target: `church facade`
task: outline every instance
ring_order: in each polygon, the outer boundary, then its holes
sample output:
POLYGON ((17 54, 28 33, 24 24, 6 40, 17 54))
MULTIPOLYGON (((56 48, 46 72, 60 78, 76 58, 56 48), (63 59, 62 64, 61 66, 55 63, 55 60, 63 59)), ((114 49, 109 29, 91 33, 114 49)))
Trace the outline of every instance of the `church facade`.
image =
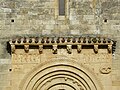
POLYGON ((120 52, 119 53, 120 31, 120 4, 119 0, 1 0, 0 3, 0 90, 120 90, 120 62, 119 58, 120 52))

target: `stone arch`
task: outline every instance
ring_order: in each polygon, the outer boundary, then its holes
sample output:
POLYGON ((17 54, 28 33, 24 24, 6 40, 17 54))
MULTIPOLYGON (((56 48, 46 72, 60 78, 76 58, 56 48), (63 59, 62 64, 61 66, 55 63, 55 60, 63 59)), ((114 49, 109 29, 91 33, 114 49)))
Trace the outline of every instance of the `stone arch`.
POLYGON ((76 62, 72 60, 51 60, 47 62, 45 62, 43 63, 34 68, 31 72, 28 73, 22 81, 19 87, 20 90, 102 90, 102 86, 99 81, 93 73, 93 72, 89 70, 89 69, 85 67, 81 64, 79 64, 76 62))

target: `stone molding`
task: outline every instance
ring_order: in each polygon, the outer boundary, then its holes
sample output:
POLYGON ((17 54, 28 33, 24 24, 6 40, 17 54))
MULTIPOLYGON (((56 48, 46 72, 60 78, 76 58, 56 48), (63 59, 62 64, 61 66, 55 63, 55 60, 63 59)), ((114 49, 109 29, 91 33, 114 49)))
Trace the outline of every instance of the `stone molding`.
POLYGON ((98 53, 99 47, 101 45, 105 46, 106 44, 107 48, 106 48, 108 51, 108 53, 112 53, 112 46, 114 42, 113 40, 108 38, 102 37, 57 37, 59 38, 53 37, 47 37, 37 38, 39 37, 29 38, 24 37, 22 38, 11 39, 9 42, 11 46, 11 52, 14 53, 16 48, 14 47, 19 46, 24 46, 24 49, 26 53, 29 52, 29 46, 37 46, 35 47, 39 46, 39 52, 41 55, 44 46, 52 46, 51 50, 52 48, 53 50, 53 54, 57 54, 57 50, 58 46, 66 46, 66 49, 70 55, 72 52, 72 46, 75 46, 76 44, 78 53, 80 53, 82 49, 82 46, 84 46, 88 47, 92 45, 95 47, 93 48, 95 53, 98 53))
POLYGON ((58 86, 59 89, 59 85, 67 85, 64 87, 68 87, 66 90, 69 90, 69 87, 69 86, 75 88, 75 90, 77 90, 79 88, 81 90, 92 90, 90 89, 95 90, 103 90, 102 87, 102 86, 95 74, 90 70, 84 66, 80 64, 79 63, 72 60, 69 61, 69 62, 65 60, 50 60, 49 62, 45 62, 40 64, 36 67, 24 77, 24 78, 21 82, 20 87, 19 85, 19 90, 46 90, 50 89, 51 90, 51 88, 53 89, 52 87, 58 86), (31 82, 32 81, 34 82, 31 82))

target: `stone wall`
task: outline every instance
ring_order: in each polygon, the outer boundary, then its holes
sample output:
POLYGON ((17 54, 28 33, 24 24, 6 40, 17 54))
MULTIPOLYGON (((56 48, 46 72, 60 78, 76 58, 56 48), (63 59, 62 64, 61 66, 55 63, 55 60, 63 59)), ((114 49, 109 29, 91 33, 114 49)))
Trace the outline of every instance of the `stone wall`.
POLYGON ((6 90, 3 88, 8 87, 9 89, 10 83, 11 85, 10 80, 12 78, 6 78, 9 77, 9 73, 11 62, 10 64, 11 55, 8 53, 7 48, 7 42, 10 38, 17 37, 25 36, 28 37, 39 36, 37 37, 46 36, 54 36, 58 37, 63 36, 76 36, 85 35, 97 36, 101 35, 106 37, 107 36, 114 39, 116 42, 117 40, 116 50, 114 54, 113 55, 113 67, 112 71, 113 75, 112 77, 113 81, 113 90, 118 90, 120 87, 120 59, 119 61, 120 55, 120 38, 119 40, 120 34, 120 1, 118 0, 67 0, 66 7, 66 15, 64 16, 60 16, 58 15, 58 11, 57 0, 0 0, 0 90, 6 90))

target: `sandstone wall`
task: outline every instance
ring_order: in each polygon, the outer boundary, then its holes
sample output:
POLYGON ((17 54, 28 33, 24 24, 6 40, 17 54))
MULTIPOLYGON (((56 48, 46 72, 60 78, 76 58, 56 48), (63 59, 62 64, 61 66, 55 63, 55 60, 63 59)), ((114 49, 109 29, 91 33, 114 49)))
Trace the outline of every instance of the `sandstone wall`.
POLYGON ((120 88, 120 59, 119 61, 120 55, 120 38, 119 40, 120 34, 120 1, 118 0, 67 0, 66 7, 66 15, 64 16, 60 16, 58 15, 58 11, 57 0, 0 0, 0 90, 7 90, 4 88, 8 88, 11 84, 10 72, 11 64, 11 55, 8 53, 7 48, 7 41, 11 38, 18 36, 16 37, 27 36, 25 37, 42 36, 76 36, 83 35, 100 36, 98 35, 107 36, 117 41, 116 50, 114 54, 113 55, 113 68, 112 70, 113 90, 119 90, 120 88))

